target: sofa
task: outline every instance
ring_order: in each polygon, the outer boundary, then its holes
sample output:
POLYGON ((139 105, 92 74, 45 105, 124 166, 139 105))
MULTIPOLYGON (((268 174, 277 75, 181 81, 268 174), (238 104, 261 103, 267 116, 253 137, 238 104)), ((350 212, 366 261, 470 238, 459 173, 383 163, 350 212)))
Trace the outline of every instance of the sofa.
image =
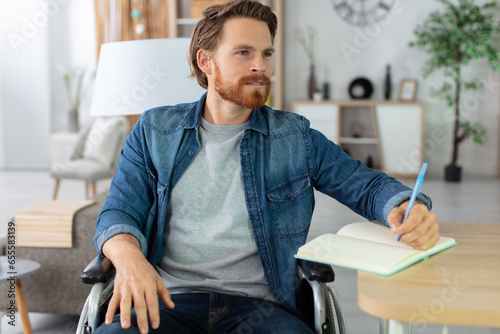
MULTIPOLYGON (((22 278, 27 307, 29 312, 38 312, 65 315, 79 315, 82 309, 91 287, 81 284, 80 275, 85 267, 97 254, 93 241, 96 221, 101 208, 105 202, 106 192, 93 197, 96 203, 82 209, 75 214, 73 222, 73 248, 16 247, 16 257, 34 260, 41 264, 40 270, 33 274, 22 278)), ((7 296, 8 282, 0 282, 0 296, 7 296)), ((6 310, 10 302, 9 298, 1 297, 0 302, 0 308, 6 310)))

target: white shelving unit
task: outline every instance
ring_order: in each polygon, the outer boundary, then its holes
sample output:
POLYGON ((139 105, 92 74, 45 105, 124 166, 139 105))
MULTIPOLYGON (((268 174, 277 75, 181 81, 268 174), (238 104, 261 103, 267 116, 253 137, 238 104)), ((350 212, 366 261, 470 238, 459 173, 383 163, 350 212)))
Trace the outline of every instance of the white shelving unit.
POLYGON ((423 116, 424 107, 422 103, 417 102, 407 103, 388 101, 354 100, 346 101, 324 101, 320 102, 306 101, 294 101, 293 106, 293 111, 303 115, 311 121, 311 127, 320 131, 331 140, 338 144, 352 157, 360 160, 374 169, 383 171, 389 174, 406 176, 417 175, 423 160, 422 154, 423 116))

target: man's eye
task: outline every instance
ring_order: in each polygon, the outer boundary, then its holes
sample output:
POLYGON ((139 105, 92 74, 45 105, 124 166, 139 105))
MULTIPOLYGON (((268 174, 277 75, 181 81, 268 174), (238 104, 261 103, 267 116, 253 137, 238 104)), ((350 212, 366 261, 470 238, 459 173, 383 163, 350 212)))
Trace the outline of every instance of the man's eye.
POLYGON ((265 57, 272 57, 273 55, 273 53, 271 52, 267 52, 262 55, 265 57))
POLYGON ((239 51, 238 54, 241 55, 248 55, 249 52, 247 51, 239 51))

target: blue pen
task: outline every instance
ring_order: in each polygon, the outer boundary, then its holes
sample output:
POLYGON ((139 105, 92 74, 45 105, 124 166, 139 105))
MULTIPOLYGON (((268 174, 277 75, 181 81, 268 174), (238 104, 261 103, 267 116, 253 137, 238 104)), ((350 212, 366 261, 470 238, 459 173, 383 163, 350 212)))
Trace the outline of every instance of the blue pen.
MULTIPOLYGON (((417 177, 415 186, 412 193, 410 200, 403 219, 403 223, 406 221, 413 206, 417 196, 420 192, 421 187, 423 182, 425 173, 427 168, 427 163, 424 162, 417 177)), ((399 235, 397 240, 400 241, 401 237, 401 235, 399 235)))

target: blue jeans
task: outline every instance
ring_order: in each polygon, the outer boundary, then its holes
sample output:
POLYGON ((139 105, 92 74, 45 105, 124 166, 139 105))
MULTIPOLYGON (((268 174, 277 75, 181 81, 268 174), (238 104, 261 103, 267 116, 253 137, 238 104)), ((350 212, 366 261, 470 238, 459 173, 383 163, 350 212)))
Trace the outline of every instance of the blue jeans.
MULTIPOLYGON (((150 330, 150 333, 175 333, 190 334, 194 333, 249 334, 276 334, 281 333, 294 334, 313 333, 312 329, 302 320, 297 316, 287 311, 277 304, 258 299, 214 293, 194 293, 192 294, 184 294, 172 295, 172 299, 176 306, 173 310, 168 308, 160 301, 160 327, 156 330, 150 330)), ((108 325, 103 324, 94 333, 101 334, 128 333, 133 334, 139 333, 136 324, 135 313, 132 309, 132 325, 128 330, 121 329, 119 315, 116 315, 112 324, 108 325)))

